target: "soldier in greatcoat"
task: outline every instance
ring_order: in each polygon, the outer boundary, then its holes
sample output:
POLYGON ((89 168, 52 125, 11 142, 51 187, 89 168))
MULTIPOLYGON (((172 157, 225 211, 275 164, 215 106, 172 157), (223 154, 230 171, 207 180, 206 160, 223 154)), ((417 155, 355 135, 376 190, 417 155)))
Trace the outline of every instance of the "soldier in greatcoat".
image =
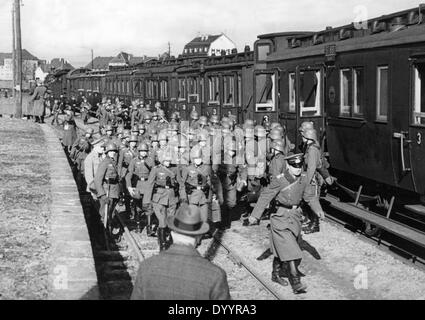
POLYGON ((44 123, 45 111, 45 99, 47 98, 46 93, 47 95, 47 89, 42 83, 38 81, 37 86, 34 92, 29 101, 29 103, 33 103, 33 115, 35 118, 35 122, 42 123, 44 123))
POLYGON ((303 154, 289 155, 285 160, 287 160, 287 171, 279 178, 272 181, 270 185, 262 191, 261 195, 249 219, 251 224, 258 224, 263 213, 268 204, 276 197, 276 202, 277 212, 272 214, 270 219, 271 229, 270 245, 275 258, 273 262, 272 281, 276 282, 284 286, 289 285, 283 277, 287 276, 295 294, 305 293, 307 287, 301 283, 298 267, 303 257, 298 241, 301 235, 302 227, 301 223, 302 217, 299 206, 304 195, 307 184, 306 176, 303 172, 303 154))

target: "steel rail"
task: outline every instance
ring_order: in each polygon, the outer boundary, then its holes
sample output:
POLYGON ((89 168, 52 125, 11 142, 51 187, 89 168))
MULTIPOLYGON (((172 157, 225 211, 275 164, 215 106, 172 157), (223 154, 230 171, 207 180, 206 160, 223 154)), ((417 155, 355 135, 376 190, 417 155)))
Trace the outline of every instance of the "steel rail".
POLYGON ((278 300, 285 300, 285 298, 278 292, 272 288, 268 285, 266 280, 254 270, 249 266, 247 262, 226 245, 223 242, 223 241, 218 238, 217 235, 214 235, 213 238, 215 242, 221 246, 235 259, 237 263, 245 268, 251 276, 255 279, 270 293, 278 300))

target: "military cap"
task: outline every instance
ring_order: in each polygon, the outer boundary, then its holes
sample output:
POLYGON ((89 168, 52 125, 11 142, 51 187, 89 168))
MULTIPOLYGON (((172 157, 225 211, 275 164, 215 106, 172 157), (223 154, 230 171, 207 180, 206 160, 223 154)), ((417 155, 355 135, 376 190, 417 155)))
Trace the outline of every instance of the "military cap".
POLYGON ((297 168, 301 168, 303 166, 304 162, 304 154, 300 153, 301 154, 291 154, 284 158, 288 163, 289 165, 297 168))
POLYGON ((204 126, 208 125, 208 121, 207 117, 203 116, 202 115, 199 119, 199 125, 204 125, 204 126))
POLYGON ((143 143, 138 146, 138 150, 139 152, 143 151, 148 152, 149 150, 149 146, 145 143, 143 143))
POLYGON ((199 118, 199 113, 195 110, 191 112, 191 119, 196 120, 200 119, 199 118))
POLYGON ((196 206, 184 204, 177 211, 176 216, 169 216, 167 219, 167 226, 173 231, 180 234, 191 236, 196 236, 206 234, 210 228, 208 223, 202 221, 201 217, 201 213, 200 209, 196 206))
POLYGON ((118 148, 116 144, 114 143, 108 143, 106 146, 106 150, 104 151, 108 152, 113 151, 118 152, 118 148))
POLYGON ((138 136, 134 135, 131 135, 130 138, 130 142, 138 142, 138 136))

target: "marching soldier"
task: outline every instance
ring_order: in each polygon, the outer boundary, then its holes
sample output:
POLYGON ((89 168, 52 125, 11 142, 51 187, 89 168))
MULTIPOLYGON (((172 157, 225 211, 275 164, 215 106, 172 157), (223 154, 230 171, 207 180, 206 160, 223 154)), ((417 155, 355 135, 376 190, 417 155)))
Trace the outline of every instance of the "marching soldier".
POLYGON ((191 153, 192 165, 183 168, 182 179, 183 188, 181 188, 181 200, 188 203, 188 204, 198 206, 201 212, 201 219, 204 223, 208 221, 208 208, 211 202, 211 166, 203 166, 203 158, 201 149, 197 149, 191 153))
POLYGON ((223 228, 229 229, 231 225, 231 213, 237 204, 237 185, 238 177, 240 181, 247 181, 247 175, 243 164, 237 164, 235 160, 237 148, 236 149, 236 144, 233 140, 229 145, 224 144, 224 160, 222 164, 213 166, 213 171, 216 172, 220 181, 217 185, 217 197, 221 207, 223 228))
POLYGON ((120 197, 120 185, 118 167, 116 161, 118 147, 113 143, 109 142, 106 146, 105 152, 107 156, 99 166, 94 179, 97 195, 100 201, 100 215, 108 231, 111 232, 112 222, 112 214, 120 197))
POLYGON ((271 227, 271 248, 275 258, 273 262, 272 281, 287 287, 288 283, 283 277, 287 276, 295 294, 305 293, 307 288, 300 280, 301 273, 297 269, 303 257, 302 252, 297 241, 301 235, 301 221, 302 217, 299 208, 300 203, 303 197, 307 184, 306 176, 303 172, 303 154, 289 155, 285 160, 287 161, 287 170, 284 175, 272 182, 269 187, 264 189, 249 220, 252 225, 258 224, 266 206, 275 198, 278 211, 272 214, 270 219, 271 227))
POLYGON ((271 149, 271 160, 268 173, 269 179, 271 181, 275 179, 280 177, 286 170, 286 161, 284 160, 286 156, 285 153, 285 142, 282 140, 276 140, 272 142, 271 149))
POLYGON ((197 130, 199 126, 199 113, 195 110, 191 112, 191 120, 189 125, 191 125, 189 126, 195 130, 197 130))
POLYGON ((180 136, 179 141, 179 145, 177 157, 177 167, 180 177, 182 177, 183 171, 189 164, 190 160, 190 151, 189 145, 187 140, 184 136, 180 136))
POLYGON ((214 129, 220 129, 220 121, 218 115, 212 115, 210 119, 211 127, 214 129))
MULTIPOLYGON (((70 157, 72 161, 73 161, 75 165, 75 169, 77 173, 77 178, 76 178, 78 186, 81 187, 84 181, 83 176, 84 178, 84 161, 89 153, 91 152, 91 147, 92 147, 91 143, 93 142, 92 136, 94 132, 93 128, 89 128, 81 138, 77 140, 77 141, 73 146, 70 153, 70 157)), ((83 189, 86 187, 82 188, 83 189)))
POLYGON ((154 212, 159 222, 158 235, 159 246, 161 252, 167 248, 167 238, 168 232, 166 229, 166 218, 175 214, 178 202, 179 202, 179 181, 180 179, 176 168, 171 168, 172 157, 168 152, 160 158, 161 165, 154 167, 150 173, 148 181, 149 186, 146 195, 147 201, 152 201, 154 212))
POLYGON ((104 140, 102 139, 98 139, 92 143, 93 150, 86 158, 84 162, 84 176, 86 181, 87 187, 87 192, 90 192, 94 200, 97 200, 97 193, 96 188, 94 182, 94 178, 97 172, 99 165, 103 161, 105 157, 105 153, 104 140))
POLYGON ((59 102, 60 101, 55 99, 53 104, 52 111, 53 118, 51 124, 52 125, 54 125, 55 122, 57 127, 58 125, 59 127, 59 114, 61 110, 60 109, 59 102))
POLYGON ((64 145, 67 152, 68 153, 70 152, 73 145, 77 138, 76 127, 75 119, 74 114, 71 109, 70 107, 64 112, 66 112, 65 119, 64 117, 63 125, 64 133, 62 143, 64 145))
POLYGON ((81 104, 81 117, 84 123, 84 125, 87 125, 89 117, 89 113, 92 108, 91 104, 88 101, 86 97, 83 97, 83 100, 81 104))
POLYGON ((147 133, 146 126, 143 124, 139 124, 138 126, 139 132, 138 143, 139 145, 145 143, 147 143, 149 139, 149 134, 147 133))
POLYGON ((148 194, 149 186, 148 180, 151 171, 155 165, 154 160, 149 155, 149 146, 146 144, 141 144, 138 148, 139 155, 132 160, 129 166, 127 174, 125 178, 127 188, 133 200, 131 211, 137 222, 139 233, 140 231, 141 214, 144 213, 147 217, 147 225, 146 230, 148 236, 153 236, 151 217, 153 213, 152 206, 150 200, 146 195, 148 194))

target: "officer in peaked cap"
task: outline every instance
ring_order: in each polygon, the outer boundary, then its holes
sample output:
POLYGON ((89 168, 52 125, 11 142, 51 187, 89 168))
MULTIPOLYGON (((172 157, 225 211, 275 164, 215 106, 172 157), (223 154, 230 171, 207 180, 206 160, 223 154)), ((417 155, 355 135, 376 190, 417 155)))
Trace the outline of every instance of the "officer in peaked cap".
POLYGON ((270 219, 271 231, 270 243, 274 257, 272 275, 272 281, 278 283, 283 286, 287 286, 288 282, 283 278, 288 277, 293 290, 295 294, 305 293, 307 287, 301 283, 300 273, 297 268, 303 257, 303 255, 298 243, 298 240, 301 235, 301 224, 302 216, 299 209, 307 184, 306 176, 303 172, 304 158, 304 154, 292 154, 285 158, 287 162, 287 169, 283 175, 277 179, 271 182, 271 184, 263 190, 251 216, 249 219, 252 224, 258 224, 264 210, 273 199, 276 199, 277 212, 272 214, 270 219))
POLYGON ((132 295, 131 300, 212 300, 229 300, 230 296, 226 273, 221 269, 202 257, 196 249, 201 241, 203 235, 207 233, 209 229, 208 224, 202 221, 199 209, 195 206, 182 205, 175 216, 167 217, 167 225, 172 231, 173 245, 169 250, 162 252, 158 255, 141 263, 132 295))

